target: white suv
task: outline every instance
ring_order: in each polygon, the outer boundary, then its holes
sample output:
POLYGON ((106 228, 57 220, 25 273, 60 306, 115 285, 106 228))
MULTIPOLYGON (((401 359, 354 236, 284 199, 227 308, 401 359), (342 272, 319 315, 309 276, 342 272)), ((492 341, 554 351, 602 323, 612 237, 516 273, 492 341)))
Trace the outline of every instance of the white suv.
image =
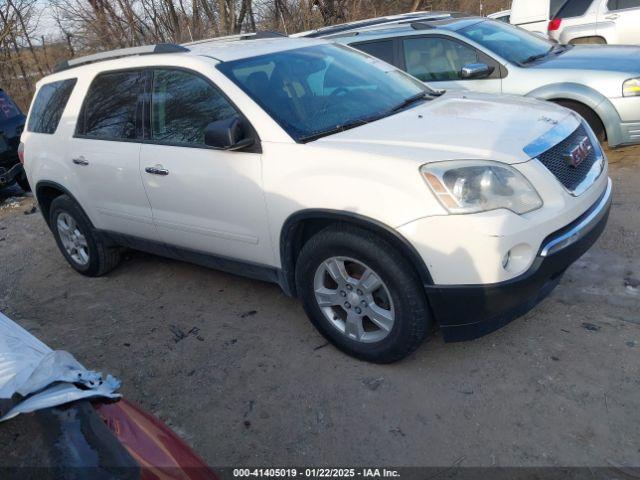
POLYGON ((335 345, 354 356, 374 362, 394 362, 416 349, 437 323, 448 341, 468 339, 490 332, 533 307, 557 283, 565 269, 591 246, 606 225, 611 193, 606 159, 593 133, 579 116, 561 107, 529 99, 435 91, 390 65, 349 48, 314 39, 262 39, 144 47, 74 60, 39 83, 22 139, 25 168, 43 214, 64 256, 75 270, 90 276, 102 275, 117 265, 122 247, 134 248, 278 283, 287 294, 300 298, 311 321, 335 345))
POLYGON ((640 0, 513 0, 511 10, 495 13, 488 17, 503 20, 533 32, 548 34, 551 38, 562 44, 640 44, 640 30, 638 26, 640 19, 640 0))

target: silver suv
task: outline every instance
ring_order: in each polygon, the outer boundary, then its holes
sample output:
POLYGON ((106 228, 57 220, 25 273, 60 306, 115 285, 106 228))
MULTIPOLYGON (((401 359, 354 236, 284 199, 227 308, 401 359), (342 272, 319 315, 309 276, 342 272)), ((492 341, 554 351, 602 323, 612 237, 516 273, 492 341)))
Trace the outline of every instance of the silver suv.
POLYGON ((442 89, 514 94, 552 101, 575 111, 585 118, 601 139, 606 138, 611 147, 640 142, 640 47, 624 46, 559 45, 541 37, 499 21, 480 17, 450 18, 445 19, 409 21, 393 25, 352 29, 323 37, 354 47, 400 68, 433 87, 442 89))

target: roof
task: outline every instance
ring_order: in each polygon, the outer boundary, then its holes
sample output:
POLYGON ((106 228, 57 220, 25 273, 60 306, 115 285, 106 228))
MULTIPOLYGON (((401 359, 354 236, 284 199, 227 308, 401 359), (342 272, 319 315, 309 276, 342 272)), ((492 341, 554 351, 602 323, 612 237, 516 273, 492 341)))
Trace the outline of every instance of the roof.
POLYGON ((441 18, 446 18, 455 15, 460 15, 456 12, 442 11, 419 11, 401 14, 372 18, 334 25, 290 35, 294 37, 321 38, 346 31, 350 31, 354 29, 365 28, 384 24, 388 24, 406 22, 416 19, 441 18))
POLYGON ((56 67, 55 73, 75 68, 103 62, 135 57, 153 55, 205 56, 223 62, 258 56, 270 53, 317 45, 320 41, 303 38, 291 38, 268 32, 261 32, 257 34, 246 34, 208 39, 181 45, 171 44, 165 44, 149 45, 113 50, 70 59, 59 63, 56 67))
POLYGON ((333 35, 321 38, 330 39, 338 39, 344 37, 358 37, 358 39, 369 39, 386 37, 401 36, 415 34, 417 30, 425 31, 432 30, 442 30, 457 31, 466 27, 486 20, 486 17, 476 17, 466 16, 464 17, 451 17, 442 19, 430 20, 414 20, 416 21, 380 25, 369 27, 352 29, 333 35))
POLYGON ((280 38, 265 38, 253 40, 235 41, 222 41, 214 39, 207 41, 198 42, 194 44, 185 46, 190 50, 187 54, 208 56, 220 61, 224 62, 263 55, 276 52, 317 45, 324 42, 313 39, 282 37, 280 38))

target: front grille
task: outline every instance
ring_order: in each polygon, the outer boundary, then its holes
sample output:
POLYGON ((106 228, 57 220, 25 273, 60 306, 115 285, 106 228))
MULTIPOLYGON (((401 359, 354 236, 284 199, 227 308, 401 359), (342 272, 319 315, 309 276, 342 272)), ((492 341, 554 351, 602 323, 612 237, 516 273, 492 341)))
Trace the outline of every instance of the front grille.
POLYGON ((540 162, 572 193, 585 178, 594 164, 600 157, 600 145, 592 145, 592 149, 588 156, 576 167, 570 166, 565 157, 584 137, 588 137, 590 145, 592 143, 583 124, 581 124, 574 132, 561 142, 537 157, 540 162))

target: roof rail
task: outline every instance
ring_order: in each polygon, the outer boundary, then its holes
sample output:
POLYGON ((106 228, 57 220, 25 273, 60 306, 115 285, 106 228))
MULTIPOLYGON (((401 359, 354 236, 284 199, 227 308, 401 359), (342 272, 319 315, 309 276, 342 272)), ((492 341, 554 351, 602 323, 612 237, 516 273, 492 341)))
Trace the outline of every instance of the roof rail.
POLYGON ((437 28, 432 25, 423 21, 419 21, 421 22, 411 22, 410 25, 413 30, 431 30, 437 28))
POLYGON ((307 32, 305 32, 301 35, 293 35, 311 38, 322 37, 327 37, 344 32, 363 29, 368 29, 372 27, 383 27, 389 25, 394 25, 415 22, 415 21, 442 20, 458 15, 458 12, 440 11, 419 11, 402 14, 380 17, 346 23, 325 27, 307 32))
POLYGON ((160 54, 169 53, 181 53, 189 51, 189 49, 180 45, 165 43, 152 45, 119 49, 76 58, 60 62, 55 67, 54 72, 58 72, 83 65, 94 63, 107 60, 131 56, 140 55, 160 54))
POLYGON ((273 38, 281 38, 287 36, 280 33, 271 31, 259 31, 255 32, 252 32, 226 36, 220 37, 214 37, 195 41, 183 44, 183 46, 189 46, 213 42, 223 42, 245 40, 253 40, 273 38))

